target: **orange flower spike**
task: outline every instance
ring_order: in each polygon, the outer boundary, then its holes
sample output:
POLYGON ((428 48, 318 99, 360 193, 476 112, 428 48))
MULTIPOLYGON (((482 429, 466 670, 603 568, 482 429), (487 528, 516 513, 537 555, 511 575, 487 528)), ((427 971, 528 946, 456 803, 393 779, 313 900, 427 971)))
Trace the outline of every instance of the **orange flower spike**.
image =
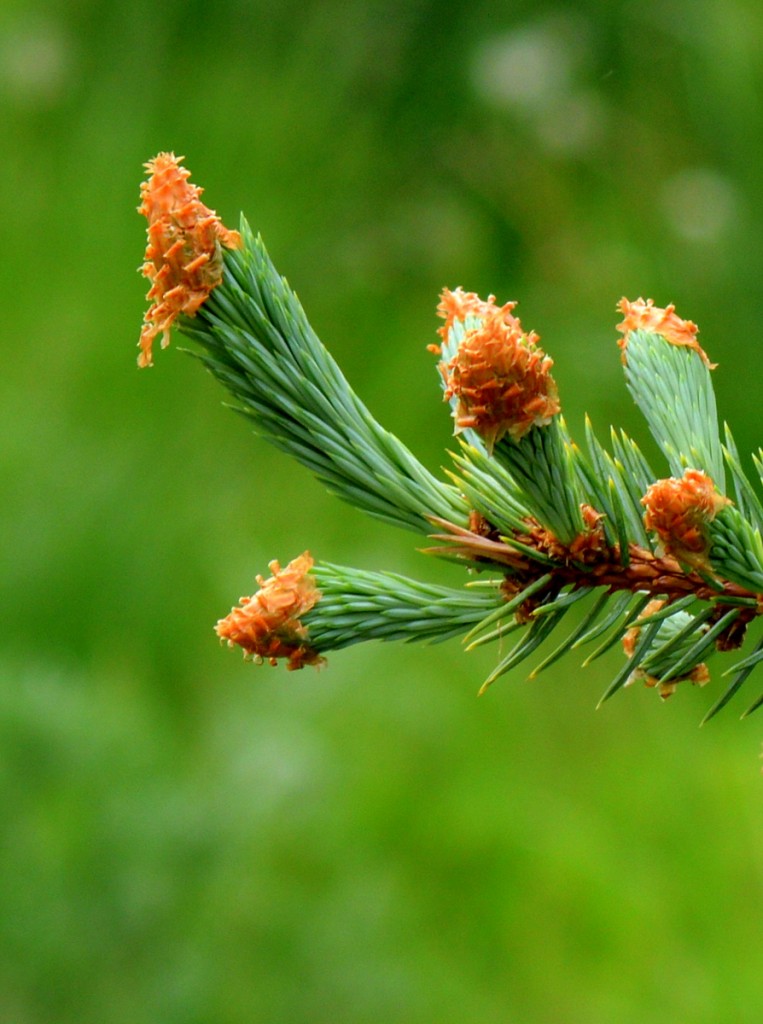
POLYGON ((446 330, 453 321, 473 314, 483 320, 480 326, 467 331, 454 357, 440 366, 446 383, 445 399, 458 398, 455 416, 457 431, 471 427, 484 439, 489 451, 506 433, 517 442, 534 426, 547 425, 560 410, 557 388, 550 371, 553 361, 538 347, 538 334, 523 331, 521 323, 512 313, 515 303, 496 306, 492 298, 485 302, 472 293, 463 293, 460 289, 455 292, 444 292, 439 312, 446 317, 446 330))
POLYGON ((321 597, 310 571, 314 563, 308 551, 293 560, 282 570, 277 560, 268 564, 273 575, 267 579, 257 575, 260 590, 251 597, 241 597, 239 606, 232 609, 228 616, 218 621, 215 628, 219 637, 231 647, 238 645, 248 655, 260 661, 266 659, 274 666, 281 657, 288 658, 287 667, 291 670, 301 668, 308 664, 321 664, 324 660, 309 644, 308 632, 300 620, 303 615, 310 611, 321 597))
POLYGON ((711 478, 701 470, 687 469, 681 479, 671 478, 659 480, 650 486, 641 501, 645 508, 644 522, 647 529, 656 533, 667 553, 688 564, 698 567, 706 567, 710 544, 707 528, 721 509, 732 502, 718 493, 711 478))
POLYGON ((656 307, 651 299, 644 300, 640 298, 632 302, 623 297, 615 309, 625 317, 616 329, 624 335, 618 342, 622 352, 622 362, 626 363, 626 351, 630 332, 638 330, 659 334, 668 342, 677 346, 688 347, 697 352, 709 369, 714 369, 718 364, 711 363, 696 339, 699 329, 692 321, 684 320, 675 314, 675 306, 671 304, 664 308, 656 307))
POLYGON ((147 297, 152 303, 145 315, 139 343, 138 366, 152 366, 152 344, 158 335, 162 336, 161 347, 168 345, 171 326, 179 314, 193 316, 211 292, 222 280, 222 247, 237 248, 241 246, 241 238, 238 232, 227 229, 214 212, 199 201, 202 189, 188 182, 190 173, 172 153, 161 153, 145 165, 150 177, 141 185, 141 204, 137 210, 148 219, 148 242, 141 273, 152 282, 147 297))

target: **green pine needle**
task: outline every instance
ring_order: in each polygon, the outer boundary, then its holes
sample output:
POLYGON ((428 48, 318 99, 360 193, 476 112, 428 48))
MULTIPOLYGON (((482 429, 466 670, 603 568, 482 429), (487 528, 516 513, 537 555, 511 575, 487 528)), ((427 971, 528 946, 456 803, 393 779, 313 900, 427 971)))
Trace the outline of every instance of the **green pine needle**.
MULTIPOLYGON (((650 600, 650 596, 641 594, 637 595, 627 594, 628 601, 625 602, 624 619, 611 633, 583 662, 583 667, 587 667, 609 650, 617 643, 622 640, 626 632, 630 629, 642 610, 650 600)), ((621 617, 617 615, 615 619, 621 617)))
POLYGON ((454 589, 428 584, 394 573, 372 572, 321 562, 312 571, 322 598, 302 618, 311 646, 321 654, 372 639, 437 642, 462 634, 483 620, 498 602, 500 612, 504 603, 499 591, 454 589))
POLYGON ((759 530, 763 530, 763 506, 760 501, 751 482, 742 469, 738 451, 728 424, 725 427, 726 445, 723 449, 724 457, 732 476, 736 503, 741 515, 756 526, 759 530))
POLYGON ((225 250, 225 277, 193 319, 183 318, 180 329, 202 347, 201 361, 232 393, 240 410, 251 419, 262 436, 303 463, 342 498, 385 521, 422 533, 428 530, 427 516, 435 515, 466 525, 469 510, 455 488, 435 479, 396 437, 383 429, 351 389, 338 366, 312 330, 295 295, 274 269, 262 242, 241 219, 242 250, 225 250))
POLYGON ((480 644, 473 639, 487 627, 493 625, 498 621, 511 615, 524 603, 547 587, 552 578, 550 574, 545 574, 535 581, 528 585, 512 598, 492 610, 469 631, 464 637, 464 642, 469 645, 467 651, 480 644))
POLYGON ((660 683, 665 683, 692 669, 715 649, 715 641, 721 633, 732 624, 742 611, 737 608, 733 608, 728 611, 718 622, 697 639, 687 652, 666 671, 660 677, 660 683))
POLYGON ((749 716, 760 707, 763 706, 763 693, 739 718, 744 719, 749 716))
POLYGON ((586 624, 587 628, 572 645, 573 649, 580 647, 596 639, 608 630, 624 613, 634 596, 628 592, 622 592, 613 596, 606 590, 596 602, 589 615, 589 620, 586 624), (599 616, 606 608, 606 614, 602 620, 599 616))
POLYGON ((735 672, 734 678, 720 698, 715 702, 702 719, 700 725, 704 725, 712 719, 733 697, 763 658, 763 639, 761 639, 750 656, 744 659, 732 668, 723 673, 724 676, 735 672))
POLYGON ((718 434, 716 403, 709 370, 698 353, 690 348, 673 345, 658 334, 637 330, 630 332, 626 351, 625 376, 627 385, 648 423, 652 433, 668 461, 673 476, 680 477, 686 467, 704 470, 723 493, 725 485, 724 461, 718 434))
POLYGON ((566 609, 555 613, 545 618, 535 618, 524 636, 510 653, 500 662, 483 683, 479 691, 480 697, 500 677, 522 662, 539 647, 552 632, 559 623, 566 613, 566 609))
POLYGON ((597 709, 601 708, 608 700, 626 684, 635 671, 639 668, 642 656, 648 649, 653 639, 660 627, 660 623, 654 623, 643 630, 635 647, 633 654, 623 665, 605 691, 597 704, 597 709))
POLYGON ((577 480, 569 470, 564 447, 570 442, 557 416, 551 423, 543 427, 534 426, 518 443, 505 436, 495 447, 493 457, 510 476, 524 495, 532 515, 564 544, 570 543, 584 528, 580 507, 583 499, 577 480))

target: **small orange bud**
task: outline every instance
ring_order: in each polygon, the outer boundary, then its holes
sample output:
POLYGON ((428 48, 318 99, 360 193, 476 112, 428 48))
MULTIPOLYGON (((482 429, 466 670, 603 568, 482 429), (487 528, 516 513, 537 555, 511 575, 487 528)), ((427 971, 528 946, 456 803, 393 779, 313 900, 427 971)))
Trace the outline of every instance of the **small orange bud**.
POLYGON ((312 608, 321 597, 310 571, 314 563, 308 551, 293 560, 282 570, 278 561, 269 562, 269 567, 273 575, 267 579, 257 575, 260 590, 251 597, 241 597, 239 606, 232 609, 227 617, 218 621, 215 628, 219 637, 227 642, 230 647, 237 645, 257 660, 267 659, 274 666, 279 658, 286 656, 288 669, 297 669, 309 664, 320 664, 324 660, 309 644, 308 632, 299 619, 312 608))
POLYGON ((660 335, 668 342, 677 346, 689 347, 698 353, 707 367, 712 370, 717 364, 711 363, 696 338, 699 328, 693 322, 681 319, 675 312, 675 306, 671 304, 664 308, 656 307, 651 299, 644 300, 640 298, 632 302, 623 297, 615 308, 624 315, 623 321, 616 328, 624 337, 617 342, 622 351, 622 362, 626 363, 626 351, 630 332, 639 330, 660 335))
POLYGON ((520 321, 512 313, 515 303, 496 306, 492 296, 485 302, 473 293, 464 293, 461 289, 451 292, 445 289, 438 309, 446 322, 441 331, 444 339, 453 322, 472 315, 480 318, 481 326, 467 330, 454 357, 439 366, 446 383, 445 398, 457 397, 455 417, 457 432, 468 427, 473 429, 484 439, 489 451, 506 433, 517 442, 534 426, 546 426, 560 410, 557 388, 550 371, 553 362, 538 345, 538 335, 533 332, 524 332, 520 321))
POLYGON ((188 182, 189 172, 172 153, 161 153, 144 166, 151 176, 141 186, 141 204, 137 210, 148 219, 148 242, 141 273, 153 282, 147 296, 152 303, 145 315, 139 343, 138 366, 152 366, 152 345, 155 338, 162 334, 161 346, 167 347, 171 325, 181 312, 192 317, 222 278, 222 247, 235 248, 242 246, 239 233, 225 228, 217 215, 200 201, 201 188, 188 182))
POLYGON ((730 500, 717 492, 711 478, 705 472, 688 468, 681 479, 671 478, 659 480, 650 486, 641 501, 645 508, 644 522, 647 529, 656 533, 664 547, 665 552, 688 564, 701 568, 706 567, 710 544, 707 528, 717 514, 730 500))

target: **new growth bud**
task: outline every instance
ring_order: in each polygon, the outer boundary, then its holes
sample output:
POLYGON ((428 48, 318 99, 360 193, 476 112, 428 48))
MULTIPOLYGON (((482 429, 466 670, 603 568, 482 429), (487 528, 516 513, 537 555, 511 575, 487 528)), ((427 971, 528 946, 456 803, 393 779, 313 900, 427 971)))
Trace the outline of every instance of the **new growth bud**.
POLYGON ((464 322, 465 332, 454 357, 439 364, 445 383, 445 399, 457 399, 454 415, 457 432, 471 427, 480 435, 489 451, 506 434, 516 443, 535 426, 546 426, 560 410, 556 384, 550 372, 553 361, 538 345, 539 337, 535 332, 525 332, 518 318, 513 316, 514 302, 496 306, 493 295, 486 301, 459 288, 454 291, 444 289, 437 312, 446 320, 440 331, 443 339, 456 321, 464 322), (477 318, 477 325, 466 324, 471 317, 477 318))
POLYGON ((293 560, 282 570, 278 561, 269 562, 269 567, 273 575, 267 579, 257 575, 260 590, 252 596, 241 597, 239 606, 232 609, 228 616, 218 621, 215 628, 219 637, 231 647, 238 645, 248 655, 260 661, 266 659, 274 666, 281 657, 287 658, 288 669, 297 669, 309 664, 320 664, 323 660, 310 645, 307 630, 299 619, 312 609, 321 596, 310 572, 314 563, 308 551, 293 560))
POLYGON ((623 363, 626 363, 626 352, 630 333, 636 331, 658 334, 671 344, 690 348, 697 352, 709 369, 714 369, 717 364, 711 363, 696 339, 699 329, 694 322, 681 319, 675 312, 675 306, 671 304, 664 308, 655 307, 652 299, 644 300, 640 298, 632 302, 623 297, 615 308, 625 317, 616 329, 624 335, 617 343, 621 349, 623 363))
POLYGON ((666 553, 691 566, 702 568, 709 567, 708 557, 710 548, 709 526, 717 514, 730 500, 718 493, 711 478, 705 472, 688 468, 681 479, 671 478, 658 480, 648 488, 641 502, 645 509, 644 522, 647 529, 656 533, 666 553))
POLYGON ((179 314, 194 315, 210 293, 222 280, 222 246, 235 249, 241 246, 240 233, 225 228, 217 215, 200 201, 201 188, 188 182, 189 172, 172 153, 161 153, 144 165, 150 176, 141 186, 141 204, 137 210, 148 219, 148 241, 141 273, 153 282, 147 296, 152 303, 145 315, 139 342, 138 366, 152 366, 152 343, 161 334, 161 347, 168 346, 171 326, 179 314))

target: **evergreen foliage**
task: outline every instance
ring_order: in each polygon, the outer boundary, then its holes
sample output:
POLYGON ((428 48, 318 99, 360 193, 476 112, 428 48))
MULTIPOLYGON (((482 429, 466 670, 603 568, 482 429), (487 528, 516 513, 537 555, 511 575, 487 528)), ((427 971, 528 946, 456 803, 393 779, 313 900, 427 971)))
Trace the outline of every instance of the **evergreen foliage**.
MULTIPOLYGON (((460 439, 447 482, 436 479, 399 440, 374 419, 312 329, 297 298, 273 266, 263 243, 242 219, 239 236, 216 223, 208 259, 222 266, 221 278, 196 309, 172 316, 206 368, 222 383, 259 435, 310 469, 339 497, 389 524, 429 535, 435 543, 426 552, 461 563, 471 574, 465 589, 449 589, 395 575, 311 562, 308 552, 283 569, 271 562, 274 575, 218 625, 218 633, 258 660, 287 657, 290 669, 318 662, 326 652, 369 639, 439 640, 461 634, 470 649, 517 632, 520 637, 487 678, 482 689, 535 654, 544 642, 566 624, 565 638, 530 671, 533 676, 584 644, 597 643, 584 665, 621 642, 627 658, 602 697, 603 702, 631 681, 642 680, 666 698, 682 680, 706 684, 710 656, 742 647, 747 627, 763 611, 763 513, 756 486, 745 474, 729 428, 721 441, 708 359, 696 341, 697 326, 647 302, 622 300, 621 348, 626 383, 665 458, 670 476, 659 478, 630 437, 612 428, 608 450, 586 419, 583 448, 573 440, 562 416, 548 358, 514 315, 512 302, 502 307, 461 290, 442 292, 441 315, 440 375, 460 439)), ((704 718, 709 719, 731 699, 763 657, 761 644, 726 670, 732 681, 704 718)), ((194 272, 208 258, 192 251, 194 272)), ((156 263, 147 275, 160 280, 156 263)))

